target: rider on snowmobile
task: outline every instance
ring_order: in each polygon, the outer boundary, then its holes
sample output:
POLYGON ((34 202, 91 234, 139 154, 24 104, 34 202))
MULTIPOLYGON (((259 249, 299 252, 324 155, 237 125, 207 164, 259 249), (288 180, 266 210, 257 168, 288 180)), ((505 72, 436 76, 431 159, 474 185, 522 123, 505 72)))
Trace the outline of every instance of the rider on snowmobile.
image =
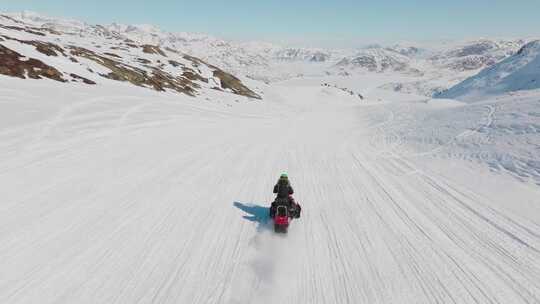
POLYGON ((274 214, 273 209, 275 209, 276 203, 279 199, 286 199, 288 204, 290 208, 294 209, 299 217, 300 210, 300 206, 297 204, 292 196, 295 193, 289 181, 287 173, 282 173, 275 186, 274 185, 273 193, 277 194, 276 200, 272 203, 271 214, 274 214))
POLYGON ((294 191, 289 181, 288 176, 286 173, 282 173, 278 181, 274 187, 273 193, 277 194, 277 198, 287 198, 294 202, 294 201, 291 196, 294 192, 294 191))

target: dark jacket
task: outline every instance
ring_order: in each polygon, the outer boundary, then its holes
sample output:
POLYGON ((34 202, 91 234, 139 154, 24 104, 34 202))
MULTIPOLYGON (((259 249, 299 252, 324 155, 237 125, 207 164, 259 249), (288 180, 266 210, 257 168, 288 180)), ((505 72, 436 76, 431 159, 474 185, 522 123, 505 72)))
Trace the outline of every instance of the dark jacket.
POLYGON ((290 184, 287 180, 279 180, 277 184, 274 187, 273 193, 277 193, 277 198, 287 198, 294 193, 294 191, 290 184))

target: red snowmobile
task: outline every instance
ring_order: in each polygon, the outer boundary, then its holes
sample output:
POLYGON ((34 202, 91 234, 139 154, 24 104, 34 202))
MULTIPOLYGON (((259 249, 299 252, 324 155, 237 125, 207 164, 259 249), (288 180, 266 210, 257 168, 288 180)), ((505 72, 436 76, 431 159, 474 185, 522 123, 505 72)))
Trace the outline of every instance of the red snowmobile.
POLYGON ((300 218, 301 210, 301 206, 292 199, 292 197, 283 199, 278 197, 271 205, 270 210, 270 216, 274 222, 274 231, 277 233, 287 233, 288 228, 290 221, 294 218, 300 218))

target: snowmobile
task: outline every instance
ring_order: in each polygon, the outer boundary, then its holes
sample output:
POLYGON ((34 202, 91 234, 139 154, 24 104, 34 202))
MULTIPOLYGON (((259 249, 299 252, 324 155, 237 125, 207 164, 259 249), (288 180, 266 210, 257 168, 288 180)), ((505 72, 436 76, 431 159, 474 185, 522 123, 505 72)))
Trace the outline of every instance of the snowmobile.
POLYGON ((301 213, 301 206, 297 203, 293 203, 292 199, 289 198, 285 199, 281 199, 277 198, 271 205, 270 210, 270 216, 274 222, 274 231, 277 233, 287 233, 288 228, 290 221, 294 218, 299 218, 301 213))

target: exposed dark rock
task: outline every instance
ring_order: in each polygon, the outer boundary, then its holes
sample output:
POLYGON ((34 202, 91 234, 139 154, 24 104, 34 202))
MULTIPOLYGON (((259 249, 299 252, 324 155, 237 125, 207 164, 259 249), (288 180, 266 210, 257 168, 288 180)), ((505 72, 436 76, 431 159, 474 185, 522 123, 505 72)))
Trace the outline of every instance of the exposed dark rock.
POLYGON ((196 72, 188 68, 186 68, 184 72, 183 71, 182 76, 190 80, 195 81, 201 81, 207 83, 208 83, 208 79, 203 77, 199 74, 195 73, 196 72))
POLYGON ((242 83, 239 79, 230 74, 227 73, 221 70, 217 70, 213 72, 213 76, 220 79, 220 84, 223 89, 230 89, 233 93, 244 96, 257 99, 262 99, 259 95, 252 91, 244 85, 242 83))
POLYGON ((32 34, 40 36, 45 36, 47 35, 41 32, 24 27, 13 26, 1 25, 0 24, 0 28, 8 29, 12 30, 23 31, 32 34))
POLYGON ((169 63, 174 67, 179 67, 184 65, 178 62, 173 60, 169 60, 169 63))
POLYGON ((59 46, 51 43, 46 42, 32 41, 28 42, 28 43, 35 46, 37 51, 38 51, 48 56, 58 56, 57 52, 58 52, 65 56, 65 53, 63 49, 59 46))
POLYGON ((32 58, 28 58, 0 44, 0 58, 3 58, 0 62, 0 74, 25 79, 26 77, 34 79, 41 79, 43 77, 62 82, 66 82, 61 73, 56 69, 46 64, 39 60, 32 58))
POLYGON ((341 60, 341 61, 337 63, 337 66, 341 66, 352 65, 364 68, 370 71, 376 71, 377 69, 377 63, 374 57, 373 56, 365 55, 361 55, 351 59, 345 58, 341 60))
POLYGON ((117 58, 122 58, 122 57, 118 55, 113 53, 105 52, 104 55, 106 55, 117 58))
POLYGON ((166 50, 172 53, 179 54, 179 51, 173 49, 169 47, 165 47, 165 51, 166 50))
POLYGON ((137 58, 137 62, 138 61, 141 63, 146 64, 150 64, 151 62, 152 61, 142 58, 137 58))
POLYGON ((64 49, 57 45, 52 43, 32 40, 22 40, 3 35, 1 36, 7 40, 11 40, 16 41, 23 44, 30 45, 34 46, 35 47, 37 51, 48 56, 58 56, 58 53, 60 53, 65 56, 66 56, 64 49))
POLYGON ((311 56, 309 60, 309 61, 314 62, 323 62, 327 61, 330 57, 328 54, 320 52, 317 52, 311 56))
POLYGON ((97 83, 93 81, 78 75, 73 73, 71 73, 70 76, 75 79, 83 81, 85 84, 94 85, 97 83))
POLYGON ((493 58, 488 56, 470 55, 472 56, 463 57, 459 58, 449 64, 448 67, 454 70, 461 71, 474 70, 479 69, 486 66, 490 66, 498 62, 493 58))
POLYGON ((191 61, 194 67, 198 67, 202 64, 203 65, 207 64, 205 62, 198 58, 185 54, 184 56, 183 54, 183 58, 187 60, 191 61))
POLYGON ((122 51, 128 50, 126 48, 115 46, 111 47, 112 50, 124 50, 122 51))
MULTIPOLYGON (((214 72, 212 79, 218 80, 215 89, 254 98, 261 97, 242 84, 239 79, 193 56, 185 55, 177 50, 169 48, 163 49, 156 45, 141 45, 131 40, 123 38, 119 35, 100 26, 92 26, 92 33, 99 36, 101 40, 89 41, 92 45, 90 49, 74 46, 69 36, 79 37, 86 33, 69 29, 65 32, 59 33, 55 24, 45 24, 39 29, 13 19, 17 24, 9 22, 10 26, 1 25, 0 41, 12 40, 24 45, 31 45, 39 52, 47 56, 60 57, 49 62, 59 62, 63 60, 66 71, 62 72, 49 65, 45 56, 37 55, 43 62, 35 58, 29 58, 10 49, 0 44, 0 73, 6 75, 22 78, 48 78, 64 82, 71 81, 89 84, 97 84, 94 80, 86 78, 72 72, 70 68, 76 66, 87 70, 93 74, 113 80, 128 82, 135 85, 160 91, 170 90, 189 95, 194 97, 201 87, 209 87, 210 79, 204 76, 202 70, 209 70, 214 72), (164 57, 149 56, 139 53, 140 59, 131 52, 133 48, 141 49, 145 53, 164 57), (42 39, 36 36, 48 36, 50 33, 62 36, 54 40, 42 39), (27 41, 7 36, 19 37, 20 33, 14 31, 23 31, 32 35, 25 35, 27 41), (104 68, 99 68, 95 71, 89 67, 88 60, 104 68), (114 40, 111 44, 103 43, 102 39, 114 40), (186 61, 179 59, 182 56, 186 61), (101 47, 103 51, 96 50, 101 47)), ((0 16, 0 20, 6 21, 6 17, 0 16)))
POLYGON ((195 89, 201 87, 186 77, 175 77, 156 68, 152 70, 151 74, 144 70, 122 63, 113 60, 99 55, 87 49, 71 46, 71 53, 76 56, 82 57, 93 61, 111 70, 111 72, 107 74, 101 74, 101 76, 118 81, 126 81, 138 86, 145 87, 150 87, 158 91, 164 91, 165 89, 169 89, 192 96, 196 93, 195 89))
POLYGON ((16 19, 6 15, 2 14, 0 16, 4 18, 9 20, 18 24, 24 24, 24 23, 16 19))
POLYGON ((142 48, 143 48, 143 52, 149 54, 157 54, 162 56, 167 57, 167 56, 158 46, 148 45, 143 45, 142 48))
POLYGON ((139 85, 143 82, 144 78, 143 73, 146 73, 142 70, 139 70, 136 68, 125 65, 121 63, 99 55, 90 50, 83 48, 72 46, 71 49, 71 54, 75 56, 82 57, 93 61, 110 69, 111 71, 106 77, 116 80, 128 81, 133 83, 139 85))
POLYGON ((214 66, 209 64, 198 58, 185 54, 183 58, 192 62, 192 65, 196 68, 202 65, 206 65, 212 69, 214 69, 213 76, 220 79, 220 84, 222 89, 229 89, 235 94, 236 94, 251 98, 260 99, 262 98, 257 94, 245 86, 239 79, 232 75, 214 66))
POLYGON ((488 52, 493 49, 494 49, 498 48, 496 44, 490 41, 480 41, 476 43, 471 45, 468 45, 460 49, 455 51, 455 56, 459 57, 463 57, 471 55, 482 55, 488 52))
POLYGON ((158 91, 164 91, 164 89, 169 89, 192 96, 195 96, 196 91, 194 90, 200 88, 199 85, 186 78, 182 77, 174 77, 171 75, 162 71, 155 69, 149 79, 149 83, 158 91))

